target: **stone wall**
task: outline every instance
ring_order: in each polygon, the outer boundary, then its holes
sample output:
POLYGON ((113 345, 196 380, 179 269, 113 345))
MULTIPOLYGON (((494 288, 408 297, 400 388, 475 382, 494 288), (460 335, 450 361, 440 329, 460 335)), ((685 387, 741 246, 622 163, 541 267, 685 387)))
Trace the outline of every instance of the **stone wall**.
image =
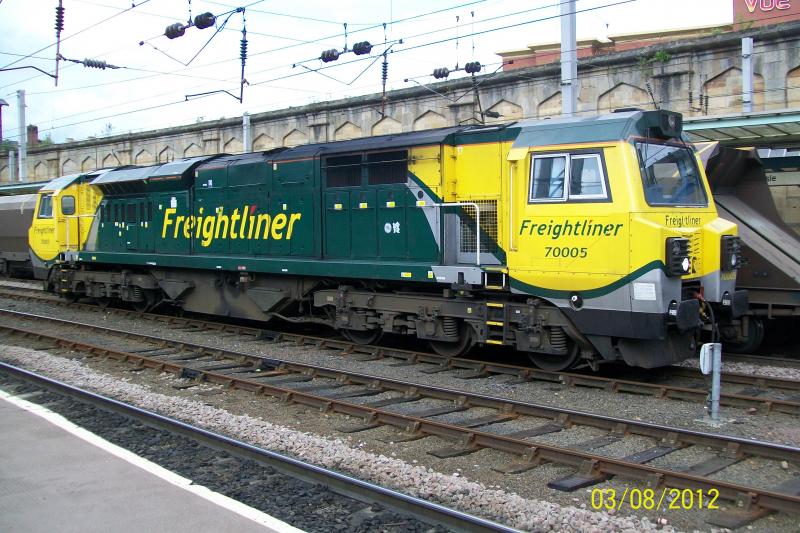
MULTIPOLYGON (((754 111, 800 107, 800 22, 711 36, 589 58, 579 61, 579 112, 587 115, 623 107, 652 108, 653 98, 662 106, 692 116, 736 113, 741 111, 741 36, 755 37, 754 57, 755 85, 754 111)), ((385 103, 376 94, 251 115, 252 150, 418 130, 452 125, 474 123, 479 108, 499 113, 501 117, 486 122, 503 122, 526 118, 543 118, 561 113, 559 65, 553 64, 477 76, 479 101, 475 100, 471 79, 461 79, 430 86, 448 97, 444 98, 421 86, 389 92, 385 103)), ((28 172, 30 180, 42 180, 81 170, 129 164, 146 165, 194 155, 243 152, 241 117, 145 132, 53 145, 32 147, 29 151, 28 172)), ((6 154, 0 160, 0 181, 8 181, 6 154)))

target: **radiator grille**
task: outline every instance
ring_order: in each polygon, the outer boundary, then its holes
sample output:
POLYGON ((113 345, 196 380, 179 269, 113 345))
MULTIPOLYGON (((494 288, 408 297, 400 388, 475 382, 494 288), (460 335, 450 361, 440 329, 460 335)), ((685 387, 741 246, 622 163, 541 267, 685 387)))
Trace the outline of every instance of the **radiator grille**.
MULTIPOLYGON (((497 200, 478 200, 473 202, 478 205, 480 212, 480 253, 496 253, 498 233, 497 200)), ((459 216, 460 238, 460 253, 476 253, 476 209, 472 206, 461 206, 459 216)))

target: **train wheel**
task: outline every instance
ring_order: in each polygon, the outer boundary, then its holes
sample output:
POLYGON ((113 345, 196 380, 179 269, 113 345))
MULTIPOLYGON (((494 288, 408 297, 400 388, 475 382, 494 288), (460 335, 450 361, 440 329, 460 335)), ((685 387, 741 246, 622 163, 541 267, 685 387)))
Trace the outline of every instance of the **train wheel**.
POLYGON ((342 329, 340 331, 345 338, 356 344, 363 345, 368 345, 376 342, 382 337, 382 330, 378 329, 361 331, 362 330, 354 330, 342 329))
POLYGON ((73 292, 68 292, 66 293, 62 293, 62 298, 68 303, 73 304, 71 303, 76 303, 79 299, 79 295, 73 292))
POLYGON ((459 333, 458 340, 453 342, 439 341, 428 341, 432 350, 439 355, 446 357, 459 357, 464 355, 474 346, 474 337, 472 328, 462 323, 459 329, 459 333))
POLYGON ((529 354, 529 358, 534 365, 544 370, 554 372, 558 372, 566 370, 576 365, 580 357, 580 351, 578 345, 571 341, 567 354, 562 355, 533 353, 529 354))
POLYGON ((113 300, 109 297, 98 297, 94 298, 96 304, 102 309, 104 309, 108 308, 112 301, 113 300))
POLYGON ((723 328, 722 334, 724 347, 725 351, 732 353, 750 353, 756 351, 761 345, 764 339, 765 333, 765 326, 762 318, 758 317, 749 316, 747 322, 747 338, 741 341, 730 341, 725 339, 725 328, 723 328))

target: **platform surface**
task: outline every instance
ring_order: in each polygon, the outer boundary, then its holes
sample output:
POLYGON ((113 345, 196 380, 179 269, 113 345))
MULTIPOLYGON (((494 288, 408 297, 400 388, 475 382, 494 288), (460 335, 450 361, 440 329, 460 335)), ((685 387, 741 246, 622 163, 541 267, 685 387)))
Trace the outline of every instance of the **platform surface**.
POLYGON ((287 533, 300 531, 258 511, 196 486, 181 486, 181 477, 167 472, 148 462, 132 463, 118 455, 128 453, 113 446, 106 448, 101 438, 98 445, 78 436, 81 431, 59 426, 59 421, 43 418, 35 413, 43 411, 48 418, 64 419, 42 408, 0 396, 0 525, 3 533, 20 532, 182 532, 193 533, 234 531, 238 533, 265 532, 287 533))

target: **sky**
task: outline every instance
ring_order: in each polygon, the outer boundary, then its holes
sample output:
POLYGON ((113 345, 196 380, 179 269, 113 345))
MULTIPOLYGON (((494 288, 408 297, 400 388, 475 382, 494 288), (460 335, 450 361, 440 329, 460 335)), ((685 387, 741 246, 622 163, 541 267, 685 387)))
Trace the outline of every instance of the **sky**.
MULTIPOLYGON (((469 61, 480 61, 486 74, 501 68, 498 52, 523 48, 531 44, 557 42, 560 35, 559 0, 360 0, 352 1, 298 0, 291 2, 268 0, 62 0, 65 13, 60 49, 61 56, 73 60, 96 59, 121 68, 96 69, 61 60, 57 87, 53 78, 28 66, 55 73, 55 9, 59 0, 0 0, 0 97, 10 105, 3 108, 3 139, 18 140, 17 90, 26 91, 26 123, 38 125, 41 138, 49 137, 53 142, 155 129, 278 109, 382 91, 381 56, 387 49, 388 67, 387 90, 434 82, 433 68, 462 66, 469 61), (188 28, 182 37, 170 40, 163 34, 168 25, 189 20, 189 10, 193 16, 207 12, 217 15, 216 26, 206 29, 188 28), (342 54, 338 61, 324 63, 318 58, 323 50, 343 48, 365 40, 374 45, 369 55, 342 54), (247 29, 248 53, 242 102, 238 102, 241 76, 240 43, 243 27, 247 29)), ((732 19, 732 0, 577 0, 577 38, 605 39, 608 35, 730 23, 732 19)), ((466 75, 461 71, 450 78, 466 75)))

